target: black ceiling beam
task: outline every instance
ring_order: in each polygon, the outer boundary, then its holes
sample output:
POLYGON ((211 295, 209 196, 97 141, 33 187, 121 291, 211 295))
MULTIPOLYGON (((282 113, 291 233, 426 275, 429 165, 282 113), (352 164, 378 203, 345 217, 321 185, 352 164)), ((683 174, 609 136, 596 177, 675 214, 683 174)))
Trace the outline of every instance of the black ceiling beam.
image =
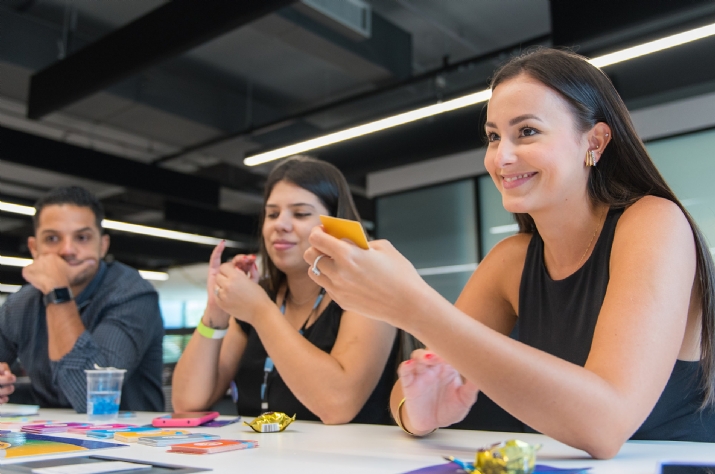
POLYGON ((10 129, 0 126, 0 160, 11 162, 139 190, 162 195, 175 200, 198 203, 213 207, 219 207, 219 184, 215 181, 148 165, 131 160, 10 129))
POLYGON ((257 216, 219 210, 212 210, 188 204, 172 202, 167 202, 164 207, 164 220, 190 224, 202 227, 207 227, 215 229, 234 232, 252 237, 257 235, 258 231, 258 220, 257 216))
POLYGON ((201 44, 291 4, 297 0, 217 0, 207 1, 185 0, 173 0, 109 34, 71 55, 38 72, 31 77, 27 116, 31 119, 37 119, 86 97, 164 60, 181 54, 201 44))
MULTIPOLYGON (((304 118, 363 100, 375 97, 381 94, 434 78, 440 75, 465 69, 474 64, 501 59, 507 54, 511 55, 533 46, 547 44, 551 37, 549 33, 522 42, 452 63, 446 64, 440 67, 405 79, 397 80, 379 88, 357 93, 325 104, 310 108, 267 122, 258 124, 194 144, 155 160, 153 164, 157 165, 194 152, 243 136, 259 135, 268 131, 284 127, 304 118)), ((329 133, 328 130, 321 133, 329 133)))

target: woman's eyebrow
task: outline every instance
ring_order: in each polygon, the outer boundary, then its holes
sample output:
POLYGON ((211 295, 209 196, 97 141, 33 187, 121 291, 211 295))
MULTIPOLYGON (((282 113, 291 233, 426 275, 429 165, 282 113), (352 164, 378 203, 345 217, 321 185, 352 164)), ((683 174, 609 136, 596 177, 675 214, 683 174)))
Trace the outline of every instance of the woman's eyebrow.
MULTIPOLYGON (((533 114, 524 114, 513 118, 509 121, 509 125, 512 126, 526 120, 533 119, 542 122, 542 120, 537 116, 533 114)), ((485 127, 497 128, 493 122, 486 122, 485 127)))
MULTIPOLYGON (((307 203, 292 203, 294 204, 289 204, 288 207, 298 207, 307 206, 312 208, 316 208, 313 204, 307 203)), ((278 208, 279 206, 275 204, 266 204, 265 207, 268 208, 278 208)))

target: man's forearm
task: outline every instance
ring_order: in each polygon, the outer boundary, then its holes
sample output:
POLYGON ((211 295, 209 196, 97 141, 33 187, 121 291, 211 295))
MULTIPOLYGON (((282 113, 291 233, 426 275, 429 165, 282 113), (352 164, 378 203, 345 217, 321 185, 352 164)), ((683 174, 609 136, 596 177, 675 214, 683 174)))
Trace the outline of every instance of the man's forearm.
POLYGON ((50 360, 55 361, 59 360, 72 350, 77 340, 86 329, 81 319, 75 301, 69 301, 69 302, 57 304, 51 304, 47 306, 46 314, 48 333, 48 350, 50 360))

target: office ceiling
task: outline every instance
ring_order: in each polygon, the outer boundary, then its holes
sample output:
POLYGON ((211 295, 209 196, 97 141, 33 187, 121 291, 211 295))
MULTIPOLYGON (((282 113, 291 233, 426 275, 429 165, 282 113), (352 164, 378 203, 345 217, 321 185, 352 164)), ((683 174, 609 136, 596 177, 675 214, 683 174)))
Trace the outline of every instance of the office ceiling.
MULTIPOLYGON (((245 156, 484 88, 497 65, 532 44, 570 46, 587 55, 596 55, 715 21, 715 2, 709 0, 673 2, 666 0, 603 1, 596 4, 566 0, 240 0, 6 0, 0 4, 0 201, 29 204, 51 187, 72 183, 84 185, 100 196, 111 219, 233 239, 255 250, 255 227, 263 181, 271 165, 249 168, 242 164, 245 156), (361 30, 369 18, 369 34, 361 30)), ((372 221, 374 210, 364 191, 366 173, 480 147, 482 107, 476 106, 314 151, 314 155, 336 164, 347 175, 364 218, 372 221)), ((715 90, 715 39, 702 41, 607 69, 627 103, 633 108, 715 90)), ((112 232, 112 256, 142 269, 158 269, 207 260, 209 247, 112 232)), ((32 228, 27 217, 0 212, 0 256, 27 256, 25 241, 32 228)), ((21 281, 18 270, 0 266, 0 284, 21 281)))

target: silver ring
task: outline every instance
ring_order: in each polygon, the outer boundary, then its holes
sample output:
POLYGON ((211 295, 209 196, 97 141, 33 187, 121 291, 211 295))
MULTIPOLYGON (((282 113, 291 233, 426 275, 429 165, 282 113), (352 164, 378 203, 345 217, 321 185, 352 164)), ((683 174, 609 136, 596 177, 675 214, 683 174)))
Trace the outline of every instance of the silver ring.
POLYGON ((218 296, 220 289, 220 287, 219 286, 215 286, 214 290, 214 294, 217 296, 218 296))
POLYGON ((317 267, 317 265, 321 258, 326 256, 324 254, 320 254, 322 255, 317 256, 313 264, 311 269, 314 275, 316 276, 320 276, 321 274, 320 270, 317 267))

